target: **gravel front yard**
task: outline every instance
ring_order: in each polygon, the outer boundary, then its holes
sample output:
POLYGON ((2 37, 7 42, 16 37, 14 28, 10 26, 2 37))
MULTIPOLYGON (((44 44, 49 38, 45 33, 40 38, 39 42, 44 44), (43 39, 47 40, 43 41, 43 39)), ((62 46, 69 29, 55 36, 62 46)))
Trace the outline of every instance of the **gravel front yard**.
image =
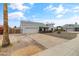
POLYGON ((68 39, 68 40, 76 38, 77 34, 78 33, 74 33, 62 32, 59 34, 56 32, 52 32, 54 33, 44 33, 42 34, 53 36, 61 38, 68 39))

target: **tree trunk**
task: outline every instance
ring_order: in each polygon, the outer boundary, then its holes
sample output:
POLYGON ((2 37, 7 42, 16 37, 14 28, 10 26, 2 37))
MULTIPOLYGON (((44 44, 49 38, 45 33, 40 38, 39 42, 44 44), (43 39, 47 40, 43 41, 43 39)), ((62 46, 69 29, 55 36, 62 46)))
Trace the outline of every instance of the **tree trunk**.
POLYGON ((4 3, 4 12, 3 10, 4 14, 4 27, 3 36, 2 47, 6 47, 10 45, 10 43, 8 31, 8 12, 7 7, 7 3, 4 3))

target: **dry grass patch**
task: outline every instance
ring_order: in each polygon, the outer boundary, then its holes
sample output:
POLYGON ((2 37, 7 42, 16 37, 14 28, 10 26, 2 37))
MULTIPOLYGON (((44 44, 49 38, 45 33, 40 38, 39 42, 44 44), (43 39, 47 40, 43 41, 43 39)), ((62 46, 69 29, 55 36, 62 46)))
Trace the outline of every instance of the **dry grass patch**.
POLYGON ((29 46, 18 50, 12 53, 13 56, 29 56, 41 51, 43 50, 36 45, 29 45, 29 46))

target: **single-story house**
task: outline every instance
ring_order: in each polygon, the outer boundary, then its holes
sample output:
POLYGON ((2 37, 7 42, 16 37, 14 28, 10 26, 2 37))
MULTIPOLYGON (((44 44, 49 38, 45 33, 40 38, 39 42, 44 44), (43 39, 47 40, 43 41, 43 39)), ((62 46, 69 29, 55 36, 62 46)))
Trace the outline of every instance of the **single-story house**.
POLYGON ((20 26, 21 33, 24 33, 22 34, 27 33, 36 33, 44 31, 42 32, 44 32, 49 30, 50 26, 48 25, 47 27, 46 24, 41 23, 37 22, 27 21, 21 21, 20 26))
POLYGON ((16 27, 16 26, 12 28, 10 26, 9 29, 9 33, 12 34, 19 34, 20 32, 20 27, 16 27))
POLYGON ((26 21, 21 21, 20 27, 21 33, 35 33, 39 32, 39 27, 45 27, 45 24, 36 22, 26 21))
POLYGON ((52 31, 50 30, 54 31, 55 30, 54 25, 54 23, 50 23, 45 25, 50 28, 47 30, 49 30, 52 31))

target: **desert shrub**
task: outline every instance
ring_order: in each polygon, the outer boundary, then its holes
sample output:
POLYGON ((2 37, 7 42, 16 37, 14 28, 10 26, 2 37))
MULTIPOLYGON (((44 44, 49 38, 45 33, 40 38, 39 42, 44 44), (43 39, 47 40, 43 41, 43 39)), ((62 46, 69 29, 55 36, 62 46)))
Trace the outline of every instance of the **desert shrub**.
POLYGON ((61 30, 58 30, 57 33, 60 34, 61 32, 61 30))

